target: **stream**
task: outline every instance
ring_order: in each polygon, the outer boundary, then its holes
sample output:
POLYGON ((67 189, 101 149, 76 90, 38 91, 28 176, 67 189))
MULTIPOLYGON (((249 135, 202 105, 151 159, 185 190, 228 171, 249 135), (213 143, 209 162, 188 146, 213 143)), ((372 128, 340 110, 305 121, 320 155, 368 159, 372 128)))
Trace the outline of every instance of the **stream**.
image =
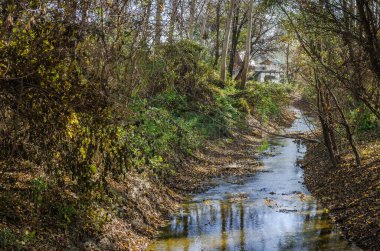
MULTIPOLYGON (((336 228, 327 213, 309 193, 303 182, 303 170, 297 164, 297 160, 303 158, 306 148, 301 142, 292 139, 275 137, 268 137, 269 147, 260 157, 263 167, 262 171, 238 181, 231 178, 217 180, 217 186, 204 193, 193 196, 188 202, 183 204, 180 209, 172 218, 168 225, 162 230, 162 234, 147 250, 182 250, 186 251, 211 250, 340 250, 361 250, 343 238, 336 228)), ((293 109, 297 116, 292 126, 285 132, 305 132, 310 130, 305 116, 297 109, 293 109)))

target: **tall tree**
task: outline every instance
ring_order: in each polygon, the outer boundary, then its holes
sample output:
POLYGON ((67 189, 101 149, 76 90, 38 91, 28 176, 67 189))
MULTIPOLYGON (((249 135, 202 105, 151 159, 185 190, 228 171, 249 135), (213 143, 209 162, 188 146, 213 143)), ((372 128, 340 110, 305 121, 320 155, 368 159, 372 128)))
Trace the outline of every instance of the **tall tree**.
POLYGON ((209 0, 205 0, 204 7, 204 14, 202 23, 201 32, 201 36, 202 44, 203 46, 206 42, 208 36, 207 33, 207 24, 208 16, 209 0))
POLYGON ((189 21, 188 36, 190 40, 193 40, 195 26, 195 22, 196 16, 195 18, 196 12, 196 0, 190 0, 190 13, 189 21))
POLYGON ((179 0, 172 0, 171 10, 170 17, 169 29, 168 36, 168 41, 169 43, 173 43, 173 39, 175 26, 175 22, 177 13, 178 3, 179 0))
POLYGON ((233 72, 235 64, 235 60, 236 56, 238 53, 237 48, 239 40, 240 33, 242 25, 239 25, 240 13, 240 7, 241 1, 236 1, 235 6, 236 4, 236 8, 234 8, 233 14, 233 18, 231 30, 231 47, 229 51, 229 58, 228 71, 231 76, 233 75, 233 72))
POLYGON ((226 24, 224 37, 222 50, 221 57, 220 76, 222 80, 225 80, 226 78, 226 72, 227 56, 229 44, 231 28, 233 19, 233 13, 235 6, 235 1, 233 0, 231 0, 230 3, 227 19, 226 24))
POLYGON ((219 51, 220 47, 220 26, 221 8, 221 0, 217 0, 216 11, 216 35, 214 49, 214 61, 213 66, 215 67, 218 63, 220 55, 219 51))
POLYGON ((143 44, 147 44, 147 41, 149 33, 150 26, 149 22, 150 14, 151 16, 152 1, 148 1, 144 4, 143 5, 143 12, 144 14, 143 21, 144 19, 143 23, 142 42, 143 44))
POLYGON ((164 0, 157 0, 156 3, 156 8, 155 27, 155 41, 154 39, 155 45, 159 45, 161 43, 162 29, 163 31, 162 22, 162 15, 164 8, 164 0))
POLYGON ((241 79, 241 88, 245 88, 249 69, 249 64, 251 52, 252 30, 252 17, 253 5, 254 1, 252 0, 250 0, 249 8, 248 13, 248 21, 247 34, 245 48, 245 52, 244 63, 241 79))

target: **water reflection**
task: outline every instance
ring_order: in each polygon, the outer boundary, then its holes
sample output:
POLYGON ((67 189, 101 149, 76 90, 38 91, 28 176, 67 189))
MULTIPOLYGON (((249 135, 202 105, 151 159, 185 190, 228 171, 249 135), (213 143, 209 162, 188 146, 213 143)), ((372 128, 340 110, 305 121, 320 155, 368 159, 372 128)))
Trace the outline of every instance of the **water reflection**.
MULTIPOLYGON (((175 215, 170 223, 163 231, 163 236, 149 247, 149 250, 284 250, 358 250, 358 248, 348 243, 334 228, 326 212, 319 209, 316 201, 309 193, 303 184, 303 170, 296 165, 297 159, 302 158, 306 150, 304 145, 293 140, 273 137, 269 139, 272 146, 268 151, 276 154, 268 157, 263 157, 262 161, 268 172, 264 172, 248 178, 243 184, 232 184, 222 179, 219 185, 205 193, 194 196, 191 201, 183 205, 181 210, 175 215)), ((298 110, 300 116, 288 131, 304 131, 309 129, 298 110)))

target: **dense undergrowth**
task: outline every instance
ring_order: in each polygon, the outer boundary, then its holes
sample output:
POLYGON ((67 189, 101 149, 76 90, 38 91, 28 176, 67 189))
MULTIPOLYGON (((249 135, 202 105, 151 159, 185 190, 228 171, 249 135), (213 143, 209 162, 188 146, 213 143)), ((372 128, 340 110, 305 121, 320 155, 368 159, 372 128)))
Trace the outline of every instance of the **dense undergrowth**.
MULTIPOLYGON (((203 57, 202 48, 194 43, 185 41, 170 45, 163 45, 154 52, 142 55, 139 60, 144 60, 144 64, 136 62, 140 72, 140 85, 131 90, 116 82, 105 83, 97 77, 95 67, 88 64, 85 54, 76 61, 67 62, 65 56, 55 57, 58 40, 50 40, 43 43, 40 51, 31 50, 36 34, 15 29, 13 36, 15 44, 1 44, 0 49, 3 54, 14 57, 7 70, 0 73, 3 79, 0 95, 1 106, 0 135, 1 175, 0 198, 0 247, 7 249, 18 249, 36 247, 48 249, 60 242, 60 238, 69 239, 69 243, 79 243, 85 238, 99 235, 115 210, 115 204, 127 206, 130 201, 120 200, 120 196, 109 183, 113 181, 122 182, 132 173, 158 183, 163 183, 180 169, 181 161, 201 147, 205 140, 229 136, 231 131, 245 129, 245 117, 254 115, 265 124, 281 116, 281 108, 288 103, 290 88, 285 85, 250 83, 245 91, 238 90, 234 81, 221 82, 203 57)), ((125 69, 113 69, 120 72, 125 69)))

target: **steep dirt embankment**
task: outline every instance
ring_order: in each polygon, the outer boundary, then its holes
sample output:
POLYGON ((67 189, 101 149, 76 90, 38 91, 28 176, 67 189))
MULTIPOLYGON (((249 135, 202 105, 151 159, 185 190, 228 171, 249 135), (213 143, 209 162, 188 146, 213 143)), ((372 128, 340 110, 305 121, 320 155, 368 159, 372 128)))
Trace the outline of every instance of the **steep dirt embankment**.
MULTIPOLYGON (((380 140, 364 140, 358 143, 362 158, 362 164, 359 168, 354 165, 355 161, 353 156, 347 152, 342 157, 342 163, 335 170, 329 163, 327 154, 322 144, 309 144, 307 153, 302 163, 305 170, 305 182, 308 188, 317 199, 322 203, 324 207, 328 208, 331 216, 349 240, 353 241, 360 247, 366 250, 380 250, 380 140)), ((366 135, 365 139, 378 138, 373 135, 366 135)))

